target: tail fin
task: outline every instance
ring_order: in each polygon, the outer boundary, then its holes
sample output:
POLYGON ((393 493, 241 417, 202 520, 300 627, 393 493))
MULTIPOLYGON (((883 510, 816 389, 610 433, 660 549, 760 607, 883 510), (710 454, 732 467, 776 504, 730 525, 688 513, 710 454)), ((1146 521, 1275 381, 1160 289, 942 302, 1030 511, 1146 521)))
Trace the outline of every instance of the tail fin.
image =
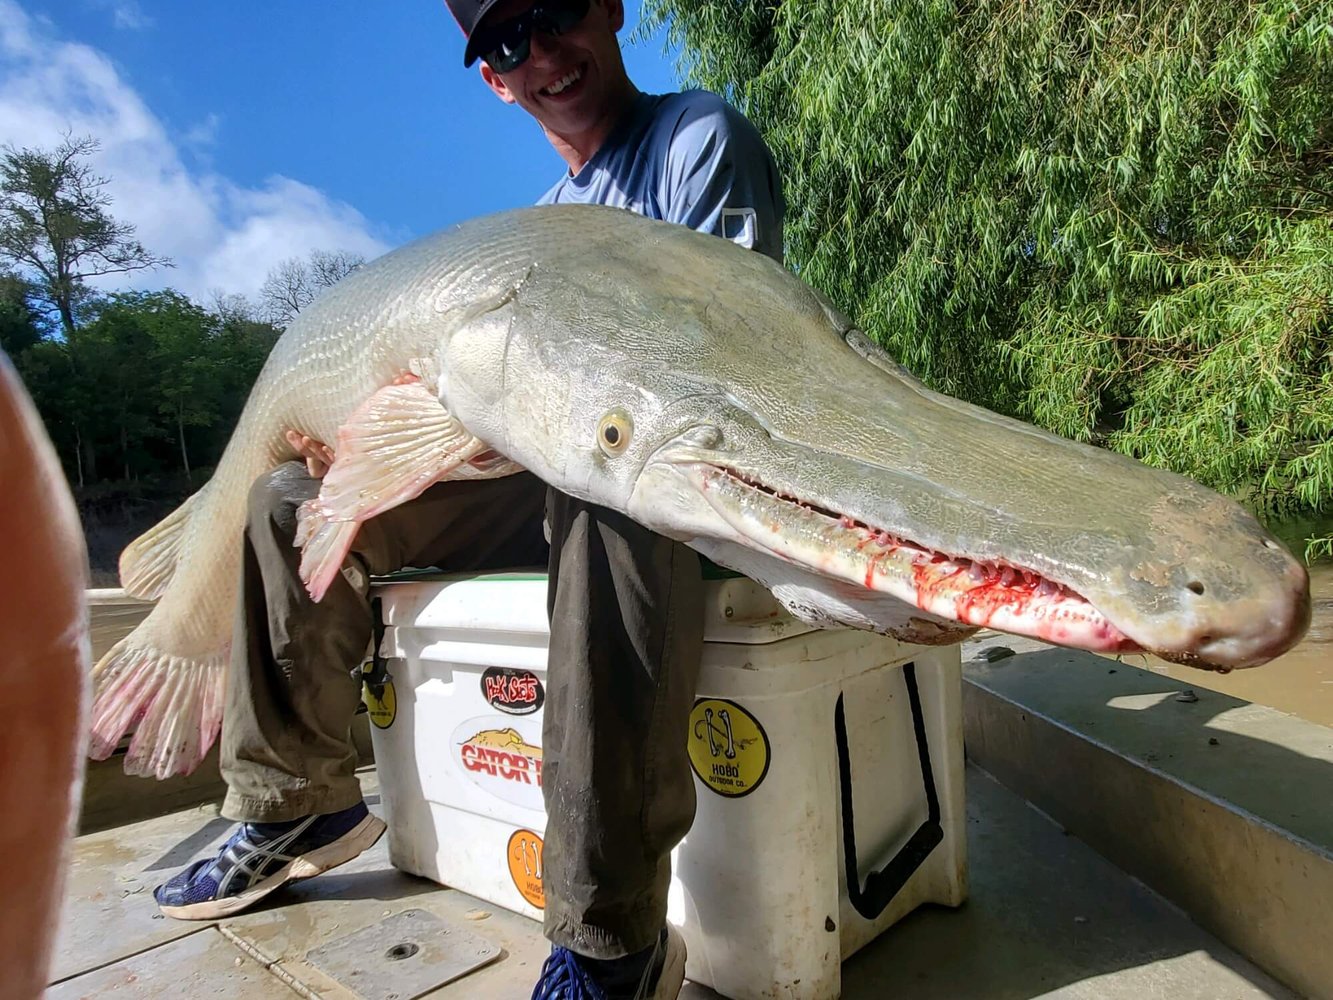
POLYGON ((220 731, 227 652, 212 658, 192 659, 160 653, 146 642, 152 631, 137 630, 110 649, 93 669, 94 696, 91 714, 92 732, 88 755, 99 761, 110 757, 127 731, 135 729, 124 766, 125 773, 162 778, 193 772, 208 752, 220 731))
POLYGON ((120 555, 119 572, 121 583, 128 595, 146 600, 157 600, 165 589, 174 574, 184 533, 202 491, 190 497, 163 520, 133 541, 120 555))

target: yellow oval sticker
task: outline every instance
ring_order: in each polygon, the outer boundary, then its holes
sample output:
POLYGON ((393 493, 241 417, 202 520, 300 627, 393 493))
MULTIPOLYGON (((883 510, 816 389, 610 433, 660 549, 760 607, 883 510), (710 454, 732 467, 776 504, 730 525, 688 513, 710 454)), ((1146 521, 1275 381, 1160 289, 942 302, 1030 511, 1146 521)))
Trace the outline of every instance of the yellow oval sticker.
POLYGON ((718 794, 730 797, 744 796, 755 790, 767 775, 770 759, 770 747, 764 728, 752 715, 735 702, 722 699, 698 699, 690 715, 689 752, 694 772, 712 790, 718 794))
POLYGON ((396 696, 392 680, 386 680, 382 686, 376 684, 374 690, 370 684, 363 684, 363 700, 366 706, 370 720, 377 728, 386 729, 392 725, 396 716, 396 696))

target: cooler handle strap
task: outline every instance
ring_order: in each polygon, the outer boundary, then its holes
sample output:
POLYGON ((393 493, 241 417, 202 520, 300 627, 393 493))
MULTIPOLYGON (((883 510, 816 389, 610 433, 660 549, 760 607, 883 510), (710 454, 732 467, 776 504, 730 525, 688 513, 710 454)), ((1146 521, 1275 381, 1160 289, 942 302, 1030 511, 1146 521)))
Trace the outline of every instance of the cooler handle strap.
POLYGON ((927 819, 884 867, 867 875, 864 887, 860 884, 855 839, 851 765, 843 696, 839 695, 835 709, 835 730, 838 754, 846 879, 849 900, 856 912, 869 921, 879 916, 943 838, 938 797, 935 788, 923 715, 913 661, 902 666, 908 695, 927 805, 927 819))
POLYGON ((370 602, 372 614, 372 654, 368 662, 362 665, 362 680, 374 698, 378 700, 383 700, 385 685, 392 679, 387 669, 387 660, 381 653, 381 646, 385 630, 381 599, 375 596, 370 602))

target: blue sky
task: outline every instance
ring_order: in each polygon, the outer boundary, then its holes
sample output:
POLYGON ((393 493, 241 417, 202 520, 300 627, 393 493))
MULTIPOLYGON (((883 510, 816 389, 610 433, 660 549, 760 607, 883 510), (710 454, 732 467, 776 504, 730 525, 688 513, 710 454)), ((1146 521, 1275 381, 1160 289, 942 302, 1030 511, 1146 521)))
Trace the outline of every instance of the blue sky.
MULTIPOLYGON (((135 287, 174 286, 205 302, 213 290, 253 295, 272 265, 315 249, 350 249, 371 256, 462 218, 531 202, 557 178, 563 166, 526 113, 501 103, 462 62, 463 38, 442 0, 208 0, 0 0, 0 141, 18 146, 52 146, 65 131, 96 136, 104 143, 95 166, 109 178, 114 215, 136 224, 144 244, 175 259, 177 268, 133 279, 135 287)), ((639 0, 630 0, 622 39, 631 76, 643 91, 676 90, 674 67, 659 38, 633 45, 627 38, 639 20, 639 0)))

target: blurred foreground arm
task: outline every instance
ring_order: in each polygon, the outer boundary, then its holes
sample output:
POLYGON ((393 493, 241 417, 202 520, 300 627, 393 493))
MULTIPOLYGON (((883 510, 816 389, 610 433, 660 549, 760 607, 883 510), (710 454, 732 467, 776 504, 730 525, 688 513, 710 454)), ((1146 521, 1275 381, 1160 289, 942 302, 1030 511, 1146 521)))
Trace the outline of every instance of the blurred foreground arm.
POLYGON ((19 1000, 40 997, 45 989, 63 888, 67 851, 81 789, 85 678, 88 669, 87 568, 84 543, 76 510, 55 454, 38 416, 6 356, 0 351, 0 553, 5 561, 0 577, 0 730, 0 857, 5 858, 5 886, 0 901, 0 999, 19 1000))

